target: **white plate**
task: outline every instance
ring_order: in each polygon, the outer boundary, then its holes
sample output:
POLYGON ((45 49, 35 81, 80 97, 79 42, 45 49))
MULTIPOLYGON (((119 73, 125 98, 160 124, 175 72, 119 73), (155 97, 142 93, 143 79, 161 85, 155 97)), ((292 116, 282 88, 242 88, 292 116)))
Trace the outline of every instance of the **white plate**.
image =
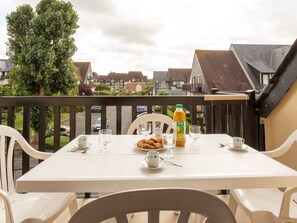
POLYGON ((147 149, 135 146, 137 149, 144 151, 150 151, 154 150, 159 151, 165 149, 162 147, 158 149, 147 149))
POLYGON ((154 150, 159 151, 164 149, 164 147, 162 147, 158 149, 148 149, 142 148, 137 146, 137 143, 134 143, 135 148, 136 148, 143 151, 149 151, 154 150))
POLYGON ((146 161, 144 159, 141 163, 144 168, 155 170, 162 168, 163 168, 164 164, 165 163, 161 160, 160 159, 159 166, 157 167, 149 167, 146 161))
POLYGON ((91 145, 93 144, 89 143, 88 143, 86 147, 78 147, 78 145, 73 145, 75 146, 67 151, 72 152, 83 150, 87 148, 91 145))

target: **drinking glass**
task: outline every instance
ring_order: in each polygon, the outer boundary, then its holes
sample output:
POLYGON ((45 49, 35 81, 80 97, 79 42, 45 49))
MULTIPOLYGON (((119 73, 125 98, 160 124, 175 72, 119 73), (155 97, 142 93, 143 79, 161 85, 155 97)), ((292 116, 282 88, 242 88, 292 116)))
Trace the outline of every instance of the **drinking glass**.
POLYGON ((99 142, 103 144, 103 149, 100 150, 100 152, 106 152, 106 153, 111 151, 107 146, 111 141, 112 134, 112 130, 110 129, 102 129, 100 130, 99 131, 99 142))
POLYGON ((199 143, 197 141, 199 138, 201 134, 201 126, 197 125, 190 125, 189 130, 189 134, 192 139, 194 139, 194 142, 190 144, 192 145, 190 146, 194 146, 195 147, 199 145, 199 143))
POLYGON ((140 124, 140 134, 145 136, 145 138, 146 140, 148 136, 151 132, 151 127, 150 123, 144 123, 140 124))
POLYGON ((166 153, 164 155, 165 158, 167 159, 171 159, 174 157, 173 150, 174 146, 175 148, 175 134, 170 133, 168 134, 162 134, 162 142, 163 146, 166 150, 166 153))

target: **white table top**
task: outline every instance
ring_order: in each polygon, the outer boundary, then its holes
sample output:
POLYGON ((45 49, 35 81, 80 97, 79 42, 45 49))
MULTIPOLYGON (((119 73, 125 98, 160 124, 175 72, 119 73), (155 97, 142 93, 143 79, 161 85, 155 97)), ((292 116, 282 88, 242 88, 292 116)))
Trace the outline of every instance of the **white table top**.
MULTIPOLYGON (((200 145, 196 149, 190 146, 192 139, 188 138, 185 148, 174 148, 175 157, 172 161, 184 166, 178 167, 170 165, 164 164, 164 167, 156 170, 146 169, 141 163, 144 159, 146 152, 135 148, 135 143, 143 136, 131 135, 113 135, 112 142, 108 145, 111 149, 110 153, 100 153, 99 148, 103 146, 98 143, 98 136, 94 135, 87 136, 91 145, 85 154, 67 151, 76 145, 75 139, 46 160, 35 167, 16 181, 16 190, 19 192, 111 192, 125 190, 144 188, 173 187, 180 187, 193 188, 203 190, 211 190, 243 188, 284 187, 293 186, 297 186, 297 172, 249 147, 245 146, 248 149, 244 152, 231 150, 227 147, 220 147, 218 143, 226 143, 232 140, 230 136, 223 134, 213 134, 209 135, 205 134, 199 140, 200 145)), ((166 151, 160 151, 161 154, 166 151)))

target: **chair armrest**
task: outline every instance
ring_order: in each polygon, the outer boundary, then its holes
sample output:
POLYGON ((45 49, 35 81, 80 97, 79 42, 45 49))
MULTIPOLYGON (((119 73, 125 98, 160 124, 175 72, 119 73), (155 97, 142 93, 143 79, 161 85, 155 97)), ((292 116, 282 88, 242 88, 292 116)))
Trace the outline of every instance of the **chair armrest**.
POLYGON ((285 153, 287 152, 285 151, 284 151, 281 149, 274 149, 276 150, 266 151, 260 152, 263 153, 265 155, 269 156, 271 158, 276 158, 284 154, 285 153))
POLYGON ((262 153, 272 158, 280 157, 281 156, 288 152, 291 148, 292 144, 297 140, 297 130, 294 131, 294 132, 290 134, 290 135, 282 145, 275 149, 270 151, 266 151, 262 153))
POLYGON ((6 192, 2 190, 0 190, 0 200, 2 200, 4 205, 5 213, 5 215, 6 223, 12 223, 14 222, 12 212, 10 203, 9 198, 6 192))
POLYGON ((34 151, 31 151, 27 154, 34 158, 42 160, 44 160, 51 156, 53 153, 43 152, 39 151, 34 149, 34 151))
POLYGON ((52 155, 52 153, 44 152, 39 151, 34 148, 24 139, 20 133, 16 132, 15 134, 16 134, 14 139, 18 142, 22 149, 30 156, 34 158, 43 160, 47 158, 52 155))
POLYGON ((284 194, 283 199, 281 204, 280 213, 279 215, 283 223, 284 222, 296 222, 297 220, 297 218, 291 218, 290 215, 290 204, 292 200, 292 195, 297 192, 297 187, 292 187, 294 188, 287 188, 284 192, 284 194))

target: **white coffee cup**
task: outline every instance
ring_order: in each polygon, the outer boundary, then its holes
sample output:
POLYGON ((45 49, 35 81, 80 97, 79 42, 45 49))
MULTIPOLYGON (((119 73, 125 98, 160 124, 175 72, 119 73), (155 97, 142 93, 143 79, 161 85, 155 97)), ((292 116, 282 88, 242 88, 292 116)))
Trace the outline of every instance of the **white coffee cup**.
POLYGON ((87 147, 88 144, 87 140, 87 136, 86 135, 82 135, 80 136, 79 136, 76 142, 76 143, 79 148, 83 148, 87 147))
POLYGON ((245 140, 243 138, 239 137, 233 137, 233 148, 240 149, 242 149, 243 144, 245 140))
POLYGON ((148 167, 155 168, 159 167, 160 158, 159 157, 159 152, 154 150, 150 151, 148 151, 146 156, 145 159, 146 163, 147 161, 148 167))

